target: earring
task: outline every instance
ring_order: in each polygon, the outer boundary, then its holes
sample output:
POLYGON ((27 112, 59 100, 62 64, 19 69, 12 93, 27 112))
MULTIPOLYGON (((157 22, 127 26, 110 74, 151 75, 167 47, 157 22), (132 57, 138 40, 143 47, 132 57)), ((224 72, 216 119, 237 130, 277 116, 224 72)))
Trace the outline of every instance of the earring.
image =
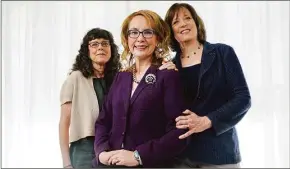
POLYGON ((158 44, 156 47, 155 52, 156 57, 158 58, 162 58, 163 53, 164 53, 162 48, 160 46, 162 45, 158 44))

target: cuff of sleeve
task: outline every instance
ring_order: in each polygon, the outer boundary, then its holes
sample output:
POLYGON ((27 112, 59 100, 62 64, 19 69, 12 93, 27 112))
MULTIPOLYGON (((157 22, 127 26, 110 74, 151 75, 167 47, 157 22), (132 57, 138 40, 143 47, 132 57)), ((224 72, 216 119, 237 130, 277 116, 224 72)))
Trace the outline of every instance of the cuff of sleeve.
POLYGON ((137 151, 139 155, 140 159, 141 165, 146 168, 146 164, 147 166, 149 164, 150 166, 150 160, 148 158, 150 157, 147 158, 146 154, 147 154, 146 150, 145 150, 141 147, 137 147, 135 151, 137 151), (145 166, 144 164, 145 162, 145 166))
POLYGON ((216 134, 216 135, 220 135, 222 133, 220 133, 218 128, 217 125, 217 117, 216 116, 213 112, 207 115, 207 116, 210 121, 211 121, 211 125, 216 134))
POLYGON ((144 165, 142 164, 142 160, 138 151, 136 149, 134 153, 138 154, 137 155, 138 160, 136 161, 138 161, 140 165, 144 165))
POLYGON ((100 153, 105 152, 110 150, 108 145, 106 143, 106 145, 102 147, 104 148, 100 148, 96 151, 95 152, 96 157, 95 155, 95 161, 93 163, 94 167, 96 167, 100 165, 102 163, 99 161, 99 157, 100 153))
POLYGON ((228 128, 229 130, 229 126, 228 124, 223 122, 219 120, 217 114, 219 112, 213 112, 207 115, 207 116, 211 121, 213 130, 215 131, 217 137, 218 136, 222 134, 227 131, 228 128))

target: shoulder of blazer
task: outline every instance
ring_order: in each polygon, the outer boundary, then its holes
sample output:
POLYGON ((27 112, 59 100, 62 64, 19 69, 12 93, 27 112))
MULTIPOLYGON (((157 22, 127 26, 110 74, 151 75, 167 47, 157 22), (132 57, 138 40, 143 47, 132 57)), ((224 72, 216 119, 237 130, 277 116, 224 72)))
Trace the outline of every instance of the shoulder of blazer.
POLYGON ((218 57, 222 59, 222 60, 226 60, 228 58, 226 57, 231 57, 231 55, 235 54, 235 52, 232 46, 225 44, 221 43, 217 43, 219 44, 216 44, 216 48, 218 57))
POLYGON ((121 71, 117 72, 112 83, 111 89, 114 84, 114 86, 118 85, 118 84, 120 81, 121 80, 127 76, 131 75, 130 74, 130 72, 121 71))
POLYGON ((210 49, 217 48, 230 48, 231 46, 227 44, 223 43, 211 43, 206 41, 204 44, 204 46, 205 46, 210 49))
POLYGON ((233 49, 230 45, 222 43, 215 43, 217 44, 213 44, 211 45, 215 46, 216 49, 220 51, 219 52, 225 53, 229 51, 229 50, 233 50, 233 49))
POLYGON ((170 70, 165 69, 161 70, 158 70, 158 76, 164 80, 168 82, 168 81, 177 80, 175 79, 179 78, 179 72, 175 70, 170 70))
POLYGON ((127 76, 131 74, 130 72, 126 71, 120 71, 118 72, 117 72, 115 76, 115 80, 117 80, 117 81, 124 76, 127 76))

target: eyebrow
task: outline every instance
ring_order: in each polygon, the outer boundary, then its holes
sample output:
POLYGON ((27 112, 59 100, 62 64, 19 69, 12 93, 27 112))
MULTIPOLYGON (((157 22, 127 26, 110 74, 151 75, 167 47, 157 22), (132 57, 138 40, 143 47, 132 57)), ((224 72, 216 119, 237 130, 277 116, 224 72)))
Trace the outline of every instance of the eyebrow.
MULTIPOLYGON (((132 29, 128 29, 128 31, 132 30, 136 30, 139 31, 139 29, 135 28, 130 28, 132 29)), ((143 29, 142 31, 149 30, 154 30, 151 28, 145 28, 147 29, 143 29)))
POLYGON ((88 43, 96 43, 96 42, 100 43, 105 42, 109 42, 109 40, 104 40, 100 41, 92 41, 88 43))
POLYGON ((133 27, 133 28, 128 29, 130 28, 127 29, 129 30, 138 30, 138 29, 133 27))

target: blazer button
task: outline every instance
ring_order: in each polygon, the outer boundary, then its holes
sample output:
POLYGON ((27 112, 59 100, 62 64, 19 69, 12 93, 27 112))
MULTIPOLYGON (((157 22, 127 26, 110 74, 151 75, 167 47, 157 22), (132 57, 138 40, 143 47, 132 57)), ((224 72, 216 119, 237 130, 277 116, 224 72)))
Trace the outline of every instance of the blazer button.
POLYGON ((196 98, 199 100, 202 98, 199 96, 196 98))
POLYGON ((123 132, 122 134, 124 137, 125 133, 125 132, 123 132))

